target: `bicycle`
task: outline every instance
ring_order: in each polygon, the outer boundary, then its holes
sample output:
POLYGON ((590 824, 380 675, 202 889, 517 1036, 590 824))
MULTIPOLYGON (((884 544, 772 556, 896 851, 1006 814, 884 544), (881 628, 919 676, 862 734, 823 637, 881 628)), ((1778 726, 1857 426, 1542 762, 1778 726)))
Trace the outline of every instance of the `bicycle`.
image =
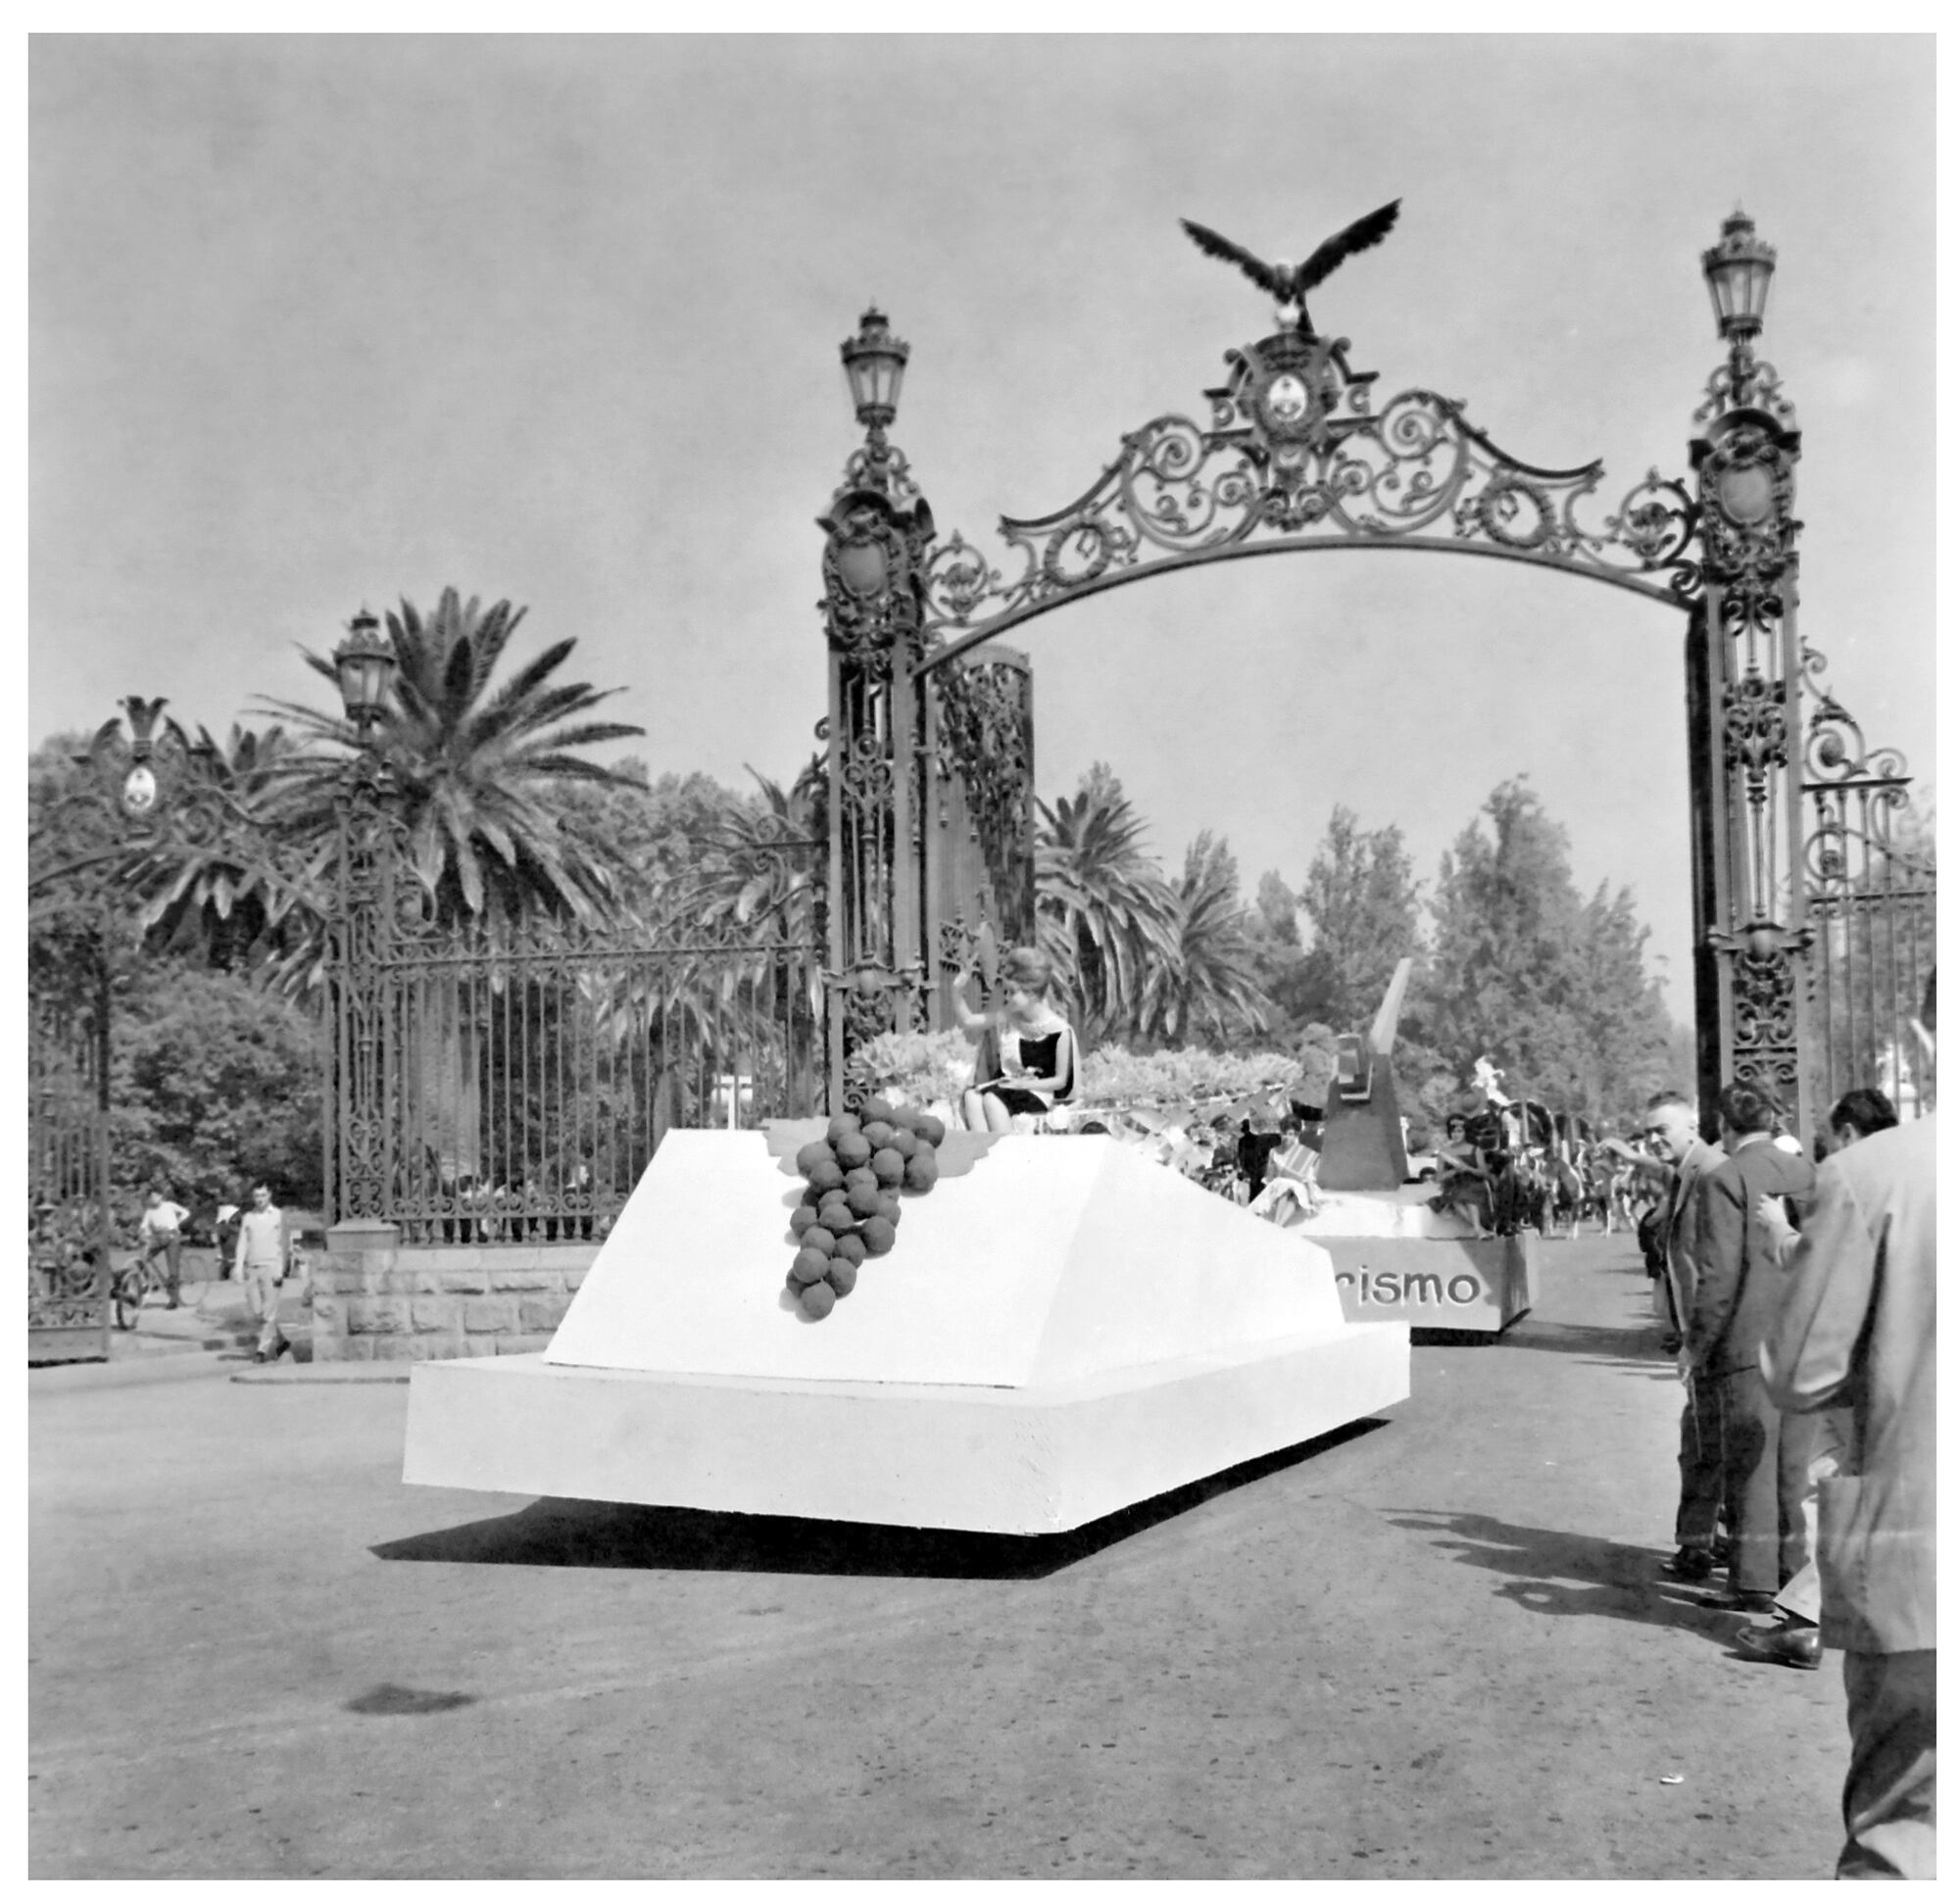
MULTIPOLYGON (((112 1289, 115 1323, 119 1330, 134 1330, 138 1314, 148 1294, 153 1291, 168 1296, 172 1288, 163 1264, 166 1255, 161 1248, 154 1252, 144 1252, 116 1275, 112 1289)), ((190 1282, 178 1285, 179 1305, 194 1308, 201 1301, 190 1296, 190 1282)))

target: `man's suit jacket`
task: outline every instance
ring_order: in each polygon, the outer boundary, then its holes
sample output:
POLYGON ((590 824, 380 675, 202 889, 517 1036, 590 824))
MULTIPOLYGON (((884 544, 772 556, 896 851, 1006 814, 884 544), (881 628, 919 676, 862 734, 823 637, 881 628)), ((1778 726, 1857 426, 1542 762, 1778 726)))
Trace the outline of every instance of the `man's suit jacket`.
POLYGON ((1935 1649, 1936 1636, 1936 1116, 1931 1115, 1860 1141, 1826 1161, 1791 1267, 1787 1298, 1761 1357, 1774 1402, 1786 1410, 1812 1412, 1848 1400, 1855 1423, 1847 1475, 1826 1480, 1821 1488, 1818 1543, 1824 1642, 1834 1647, 1885 1653, 1935 1649))
POLYGON ((1721 1149, 1696 1138, 1679 1162, 1670 1185, 1670 1208, 1663 1234, 1666 1263, 1675 1316, 1684 1333, 1693 1306, 1695 1277, 1694 1256, 1701 1225, 1701 1211, 1698 1191, 1701 1180, 1726 1160, 1721 1149))
POLYGON ((1780 1308, 1787 1279, 1773 1234, 1754 1212, 1759 1195, 1769 1193, 1808 1200, 1816 1177, 1812 1163, 1762 1139, 1744 1144, 1702 1177, 1697 1188, 1699 1229, 1694 1242, 1695 1288, 1684 1343, 1693 1366, 1714 1378, 1757 1370, 1759 1351, 1780 1308))

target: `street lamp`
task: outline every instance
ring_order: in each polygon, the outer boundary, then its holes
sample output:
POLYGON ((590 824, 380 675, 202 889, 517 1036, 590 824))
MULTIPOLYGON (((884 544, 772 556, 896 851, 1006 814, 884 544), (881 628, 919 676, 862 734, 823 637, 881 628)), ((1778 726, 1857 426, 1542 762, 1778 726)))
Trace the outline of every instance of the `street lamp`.
POLYGON ((891 334, 886 316, 873 306, 863 314, 858 335, 839 346, 846 371, 858 423, 877 433, 889 427, 895 419, 909 346, 891 334))
POLYGON ((346 715, 356 729, 357 741, 365 750, 372 744, 372 729, 383 715, 387 694, 399 666, 389 643, 380 637, 378 620, 364 607, 348 625, 348 637, 332 655, 346 715))
POLYGON ((1751 341, 1761 332, 1777 254, 1774 247, 1757 238, 1753 221, 1740 208, 1724 220, 1720 241, 1702 254, 1702 267, 1722 338, 1730 345, 1732 381, 1736 401, 1740 401, 1752 368, 1751 341))

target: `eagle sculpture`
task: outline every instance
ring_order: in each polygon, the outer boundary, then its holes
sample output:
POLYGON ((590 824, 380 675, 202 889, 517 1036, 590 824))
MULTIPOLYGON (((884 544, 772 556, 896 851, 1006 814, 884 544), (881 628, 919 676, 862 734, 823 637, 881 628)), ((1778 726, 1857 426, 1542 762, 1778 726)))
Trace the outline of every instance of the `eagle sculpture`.
POLYGON ((1216 232, 1190 219, 1179 219, 1184 229, 1204 253, 1238 265, 1251 280, 1271 293, 1283 312, 1297 306, 1298 328, 1311 331, 1303 301, 1306 294, 1329 276, 1346 259, 1382 241, 1396 224, 1399 208, 1399 198, 1359 219, 1319 245, 1301 266, 1282 261, 1269 264, 1216 232))

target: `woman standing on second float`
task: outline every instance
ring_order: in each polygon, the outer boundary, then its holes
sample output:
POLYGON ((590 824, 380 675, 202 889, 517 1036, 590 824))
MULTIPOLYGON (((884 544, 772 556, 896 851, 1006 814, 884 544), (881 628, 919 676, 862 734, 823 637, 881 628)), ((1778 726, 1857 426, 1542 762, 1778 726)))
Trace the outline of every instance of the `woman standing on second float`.
POLYGON ((961 1029, 978 1041, 974 1085, 962 1097, 962 1113, 970 1131, 1008 1132, 1014 1114, 1044 1114, 1072 1094, 1077 1074, 1074 1031, 1050 1002, 1054 970, 1046 953, 1031 948, 1018 948, 1005 957, 1002 973, 1002 1005, 997 1012, 979 1013, 969 1009, 957 989, 953 999, 961 1029))

